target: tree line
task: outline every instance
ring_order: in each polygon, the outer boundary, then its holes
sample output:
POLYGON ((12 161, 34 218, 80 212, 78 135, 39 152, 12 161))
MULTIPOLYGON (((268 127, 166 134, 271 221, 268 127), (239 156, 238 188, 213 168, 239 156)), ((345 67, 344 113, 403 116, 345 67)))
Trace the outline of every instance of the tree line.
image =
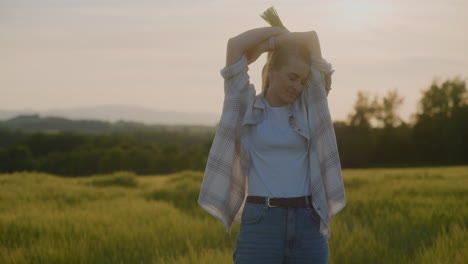
MULTIPOLYGON (((359 91, 353 110, 344 121, 335 121, 334 125, 342 168, 426 166, 431 165, 468 165, 468 99, 465 80, 456 77, 439 83, 435 79, 428 89, 424 91, 410 122, 406 123, 400 117, 397 112, 404 100, 396 90, 390 90, 381 100, 376 95, 373 99, 367 92, 359 91)), ((100 134, 69 131, 54 133, 42 131, 27 131, 7 128, 0 126, 0 172, 10 172, 26 170, 47 172, 65 176, 79 176, 109 173, 121 170, 132 171, 140 175, 169 173, 185 170, 204 170, 216 127, 209 133, 192 132, 188 129, 163 129, 153 130, 147 129, 109 132, 100 134)))

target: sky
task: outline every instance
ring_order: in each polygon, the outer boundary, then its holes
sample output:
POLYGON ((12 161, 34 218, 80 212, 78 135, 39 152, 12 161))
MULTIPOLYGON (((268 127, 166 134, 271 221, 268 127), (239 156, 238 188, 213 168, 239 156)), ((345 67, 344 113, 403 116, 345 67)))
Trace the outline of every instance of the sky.
MULTIPOLYGON (((70 108, 114 104, 138 106, 163 111, 221 113, 224 94, 222 77, 219 72, 225 65, 227 40, 250 29, 269 26, 259 15, 270 6, 274 6, 285 26, 291 31, 317 31, 320 40, 322 55, 334 68, 332 89, 328 97, 329 108, 333 120, 345 120, 352 111, 359 90, 381 98, 390 90, 396 89, 405 100, 397 113, 406 121, 416 112, 418 100, 434 80, 441 81, 458 76, 468 81, 468 1, 462 0, 304 0, 273 1, 253 0, 220 1, 208 0, 182 0, 178 1, 144 0, 0 0, 0 110, 17 110, 28 109, 40 111, 58 108, 70 108)), ((250 80, 261 93, 261 69, 266 60, 265 53, 249 67, 250 80)))

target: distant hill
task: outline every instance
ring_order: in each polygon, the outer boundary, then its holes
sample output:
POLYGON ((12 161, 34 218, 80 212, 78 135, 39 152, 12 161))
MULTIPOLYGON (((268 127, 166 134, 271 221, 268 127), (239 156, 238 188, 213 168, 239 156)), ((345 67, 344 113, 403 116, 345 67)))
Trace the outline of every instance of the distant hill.
POLYGON ((32 115, 36 114, 40 116, 58 117, 75 120, 81 120, 85 119, 90 120, 98 120, 112 122, 125 121, 134 122, 138 122, 146 124, 177 125, 200 125, 215 126, 220 119, 219 115, 211 113, 191 113, 179 112, 161 111, 134 106, 114 105, 103 105, 105 106, 84 107, 65 109, 53 109, 45 111, 23 110, 14 111, 0 110, 0 120, 7 120, 20 115, 32 115))
POLYGON ((0 128, 5 128, 13 130, 30 131, 42 131, 50 133, 68 131, 94 133, 106 133, 132 131, 169 131, 186 132, 192 134, 214 134, 215 130, 215 125, 207 126, 209 125, 181 124, 147 124, 139 122, 119 120, 115 122, 87 119, 75 120, 54 116, 45 116, 43 117, 38 114, 22 114, 4 121, 0 121, 0 128))

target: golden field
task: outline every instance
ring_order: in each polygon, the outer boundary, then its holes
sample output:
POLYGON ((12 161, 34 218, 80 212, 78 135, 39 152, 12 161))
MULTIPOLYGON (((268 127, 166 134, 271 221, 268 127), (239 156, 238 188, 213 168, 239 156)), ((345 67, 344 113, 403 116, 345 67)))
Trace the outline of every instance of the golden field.
MULTIPOLYGON (((19 172, 11 174, 0 174, 0 263, 10 264, 31 263, 103 264, 108 263, 232 263, 232 252, 239 229, 239 224, 234 224, 230 237, 220 222, 197 205, 197 199, 204 172, 184 171, 168 175, 140 176, 124 171, 108 175, 95 175, 90 177, 68 178, 36 172, 19 172)), ((347 206, 333 218, 329 243, 331 263, 468 263, 468 166, 446 167, 363 169, 343 169, 347 206)))

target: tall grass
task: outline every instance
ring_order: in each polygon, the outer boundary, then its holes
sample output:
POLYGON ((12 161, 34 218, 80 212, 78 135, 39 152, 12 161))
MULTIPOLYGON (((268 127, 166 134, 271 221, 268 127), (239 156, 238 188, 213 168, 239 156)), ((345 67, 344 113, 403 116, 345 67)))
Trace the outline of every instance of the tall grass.
MULTIPOLYGON (((139 176, 126 172, 82 178, 63 178, 48 174, 29 172, 0 175, 0 263, 100 263, 232 263, 232 253, 239 228, 238 224, 233 225, 231 236, 227 234, 221 223, 198 206, 197 199, 203 176, 203 172, 184 171, 168 175, 139 176)), ((330 241, 330 263, 468 263, 468 228, 468 166, 434 168, 343 170, 348 205, 332 221, 330 241)))

